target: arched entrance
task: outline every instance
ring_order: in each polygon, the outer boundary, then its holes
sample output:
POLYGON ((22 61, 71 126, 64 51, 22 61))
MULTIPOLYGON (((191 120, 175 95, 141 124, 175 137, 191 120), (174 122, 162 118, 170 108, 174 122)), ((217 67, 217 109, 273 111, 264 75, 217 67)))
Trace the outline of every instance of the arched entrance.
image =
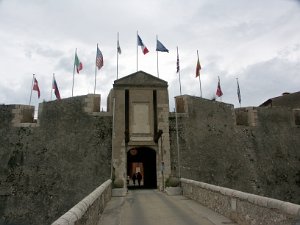
POLYGON ((157 188, 157 184, 156 157, 156 151, 150 148, 146 147, 137 147, 139 148, 134 148, 130 149, 127 153, 127 174, 130 178, 129 185, 128 183, 128 188, 157 188), (136 172, 140 172, 142 176, 142 181, 140 186, 138 186, 138 182, 136 181, 134 187, 132 178, 134 173, 138 173, 136 172))

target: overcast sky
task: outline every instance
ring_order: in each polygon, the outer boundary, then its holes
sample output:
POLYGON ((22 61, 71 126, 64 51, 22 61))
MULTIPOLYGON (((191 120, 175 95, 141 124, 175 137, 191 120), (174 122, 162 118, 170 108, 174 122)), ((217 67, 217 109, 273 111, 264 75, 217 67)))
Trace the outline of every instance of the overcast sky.
POLYGON ((238 107, 236 78, 238 77, 242 96, 242 106, 257 106, 268 99, 280 95, 284 92, 293 92, 300 91, 300 1, 294 0, 185 0, 136 0, 118 1, 88 0, 84 1, 74 0, 0 0, 0 104, 28 104, 31 90, 32 74, 36 74, 41 92, 41 98, 37 99, 37 93, 33 91, 32 104, 36 105, 44 100, 48 102, 51 98, 52 74, 54 73, 63 99, 71 97, 75 48, 84 66, 80 74, 75 74, 74 85, 74 96, 94 93, 94 83, 96 44, 98 43, 104 57, 104 67, 98 72, 96 93, 101 94, 101 106, 106 110, 106 98, 117 76, 116 69, 116 52, 117 32, 119 32, 122 53, 119 57, 119 78, 136 72, 137 43, 136 30, 150 52, 144 56, 138 48, 139 69, 157 77, 156 54, 156 36, 169 49, 169 53, 159 52, 159 77, 167 81, 169 85, 170 109, 174 108, 174 96, 179 95, 179 80, 176 71, 177 45, 179 51, 182 94, 200 96, 199 80, 195 76, 198 49, 201 68, 202 97, 210 99, 215 96, 219 75, 223 94, 222 99, 216 99, 238 107))

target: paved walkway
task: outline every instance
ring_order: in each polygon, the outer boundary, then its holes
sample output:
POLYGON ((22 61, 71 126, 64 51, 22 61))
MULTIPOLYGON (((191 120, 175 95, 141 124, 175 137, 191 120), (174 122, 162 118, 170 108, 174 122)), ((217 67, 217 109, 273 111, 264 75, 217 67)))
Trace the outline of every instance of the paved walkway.
POLYGON ((193 200, 188 199, 183 196, 169 196, 157 190, 130 190, 126 197, 112 197, 112 200, 108 203, 98 224, 99 225, 168 225, 166 224, 175 225, 236 225, 236 224, 224 216, 220 215, 209 209, 204 207, 193 200))

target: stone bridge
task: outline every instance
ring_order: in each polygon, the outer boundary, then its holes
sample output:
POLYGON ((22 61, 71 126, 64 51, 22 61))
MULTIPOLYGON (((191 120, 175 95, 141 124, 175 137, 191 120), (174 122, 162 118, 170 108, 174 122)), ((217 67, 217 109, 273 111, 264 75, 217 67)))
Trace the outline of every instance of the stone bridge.
POLYGON ((66 213, 51 224, 53 225, 70 225, 74 224, 79 225, 111 225, 166 224, 219 225, 229 224, 252 225, 260 224, 265 225, 300 225, 300 205, 260 196, 222 187, 217 186, 182 178, 181 181, 181 187, 177 188, 182 192, 178 195, 171 195, 175 192, 167 188, 164 192, 154 189, 129 190, 125 196, 112 196, 112 181, 108 180, 81 201, 66 213))

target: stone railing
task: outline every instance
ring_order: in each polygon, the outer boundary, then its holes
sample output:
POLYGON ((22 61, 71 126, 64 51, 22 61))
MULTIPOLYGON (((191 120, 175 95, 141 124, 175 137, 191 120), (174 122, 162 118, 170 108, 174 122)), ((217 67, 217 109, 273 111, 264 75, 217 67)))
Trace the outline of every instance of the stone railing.
POLYGON ((86 197, 71 209, 54 222, 53 221, 52 225, 88 225, 97 224, 100 218, 106 204, 111 198, 111 193, 112 185, 111 187, 112 180, 108 180, 105 182, 86 197))
POLYGON ((222 187, 209 184, 181 178, 181 183, 183 191, 183 195, 187 197, 195 200, 201 204, 231 219, 237 223, 243 225, 254 225, 258 224, 267 225, 300 225, 300 205, 260 196, 222 187))

